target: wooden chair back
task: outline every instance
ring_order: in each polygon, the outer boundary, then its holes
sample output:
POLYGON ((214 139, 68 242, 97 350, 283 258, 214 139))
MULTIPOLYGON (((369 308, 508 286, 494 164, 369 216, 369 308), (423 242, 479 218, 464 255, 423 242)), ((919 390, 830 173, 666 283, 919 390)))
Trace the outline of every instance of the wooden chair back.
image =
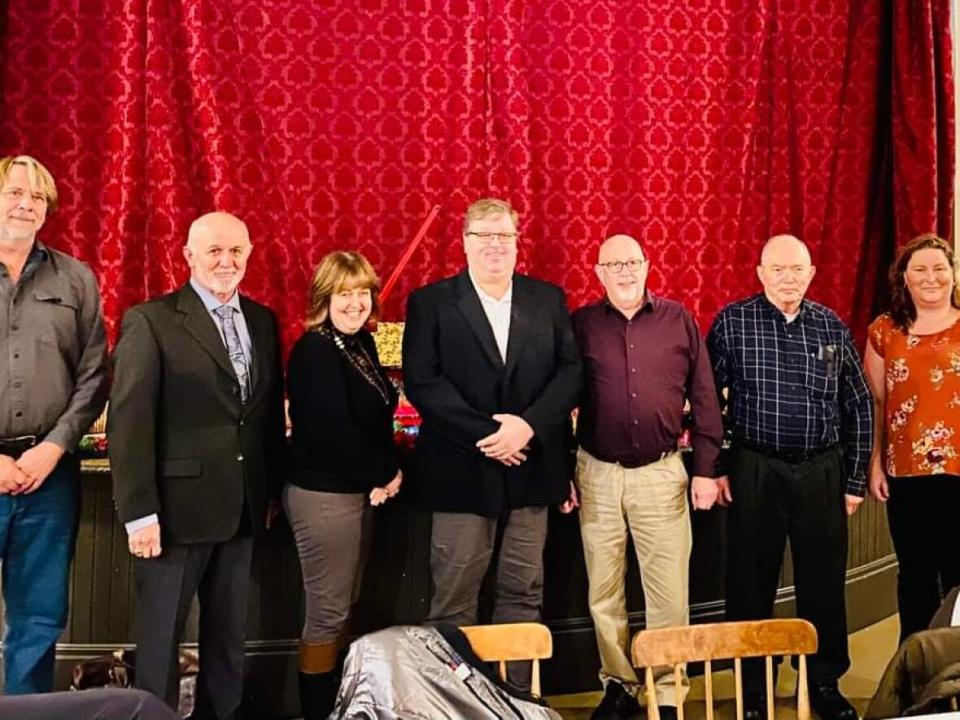
MULTIPOLYGON (((645 682, 649 719, 658 720, 653 668, 657 666, 673 666, 675 686, 680 697, 682 677, 680 663, 703 661, 705 666, 706 719, 714 720, 713 703, 712 660, 733 659, 736 691, 736 720, 743 720, 742 658, 765 656, 767 711, 768 720, 774 720, 774 695, 773 656, 797 655, 799 659, 797 702, 797 720, 809 720, 810 712, 807 682, 806 655, 816 652, 818 642, 815 628, 809 622, 799 619, 773 619, 771 620, 721 623, 639 631, 634 637, 632 644, 632 661, 637 668, 645 668, 645 682)), ((677 707, 678 720, 683 720, 682 704, 677 707)))
POLYGON ((506 663, 510 661, 532 661, 531 695, 541 697, 540 671, 539 660, 552 657, 553 649, 551 631, 544 625, 537 623, 509 623, 503 624, 468 626, 461 627, 475 653, 484 661, 498 663, 498 673, 501 680, 506 680, 506 663))

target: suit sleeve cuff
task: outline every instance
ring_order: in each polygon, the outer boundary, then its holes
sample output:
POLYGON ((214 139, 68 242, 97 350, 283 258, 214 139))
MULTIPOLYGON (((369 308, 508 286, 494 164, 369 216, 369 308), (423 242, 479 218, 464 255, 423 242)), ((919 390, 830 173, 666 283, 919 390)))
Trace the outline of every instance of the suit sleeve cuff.
POLYGON ((128 536, 139 530, 159 522, 158 514, 154 513, 153 514, 136 519, 129 522, 125 523, 125 528, 128 536))

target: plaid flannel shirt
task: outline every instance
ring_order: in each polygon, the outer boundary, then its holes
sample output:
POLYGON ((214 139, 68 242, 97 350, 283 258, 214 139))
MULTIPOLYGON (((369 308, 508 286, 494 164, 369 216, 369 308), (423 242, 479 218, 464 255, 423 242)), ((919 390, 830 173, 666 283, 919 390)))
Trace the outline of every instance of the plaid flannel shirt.
POLYGON ((761 294, 729 305, 718 314, 706 339, 718 390, 727 387, 727 420, 734 444, 737 440, 778 453, 811 453, 841 443, 847 473, 847 494, 864 496, 873 434, 873 402, 850 331, 833 311, 817 303, 804 299, 798 316, 789 324, 783 314, 761 294))

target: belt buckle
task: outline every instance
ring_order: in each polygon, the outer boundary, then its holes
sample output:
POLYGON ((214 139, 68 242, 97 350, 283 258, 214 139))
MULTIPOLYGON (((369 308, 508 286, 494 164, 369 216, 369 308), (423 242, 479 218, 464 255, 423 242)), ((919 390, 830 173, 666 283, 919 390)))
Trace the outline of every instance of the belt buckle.
POLYGON ((4 438, 0 439, 0 448, 11 448, 18 456, 28 449, 35 446, 38 441, 38 435, 24 435, 11 438, 4 438))

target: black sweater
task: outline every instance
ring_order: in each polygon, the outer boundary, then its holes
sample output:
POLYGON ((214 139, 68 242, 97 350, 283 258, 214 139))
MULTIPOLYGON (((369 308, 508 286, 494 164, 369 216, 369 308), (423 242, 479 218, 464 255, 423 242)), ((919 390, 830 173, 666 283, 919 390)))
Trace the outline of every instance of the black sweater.
POLYGON ((397 393, 383 373, 372 336, 365 329, 352 336, 329 331, 338 335, 346 349, 340 349, 330 334, 307 330, 295 344, 290 355, 287 378, 290 416, 292 424, 291 456, 289 482, 305 489, 328 492, 359 493, 387 484, 396 474, 398 467, 393 438, 393 414, 397 404, 397 393), (375 364, 375 371, 384 379, 390 404, 385 402, 382 394, 354 365, 346 354, 360 355, 360 344, 375 364))

